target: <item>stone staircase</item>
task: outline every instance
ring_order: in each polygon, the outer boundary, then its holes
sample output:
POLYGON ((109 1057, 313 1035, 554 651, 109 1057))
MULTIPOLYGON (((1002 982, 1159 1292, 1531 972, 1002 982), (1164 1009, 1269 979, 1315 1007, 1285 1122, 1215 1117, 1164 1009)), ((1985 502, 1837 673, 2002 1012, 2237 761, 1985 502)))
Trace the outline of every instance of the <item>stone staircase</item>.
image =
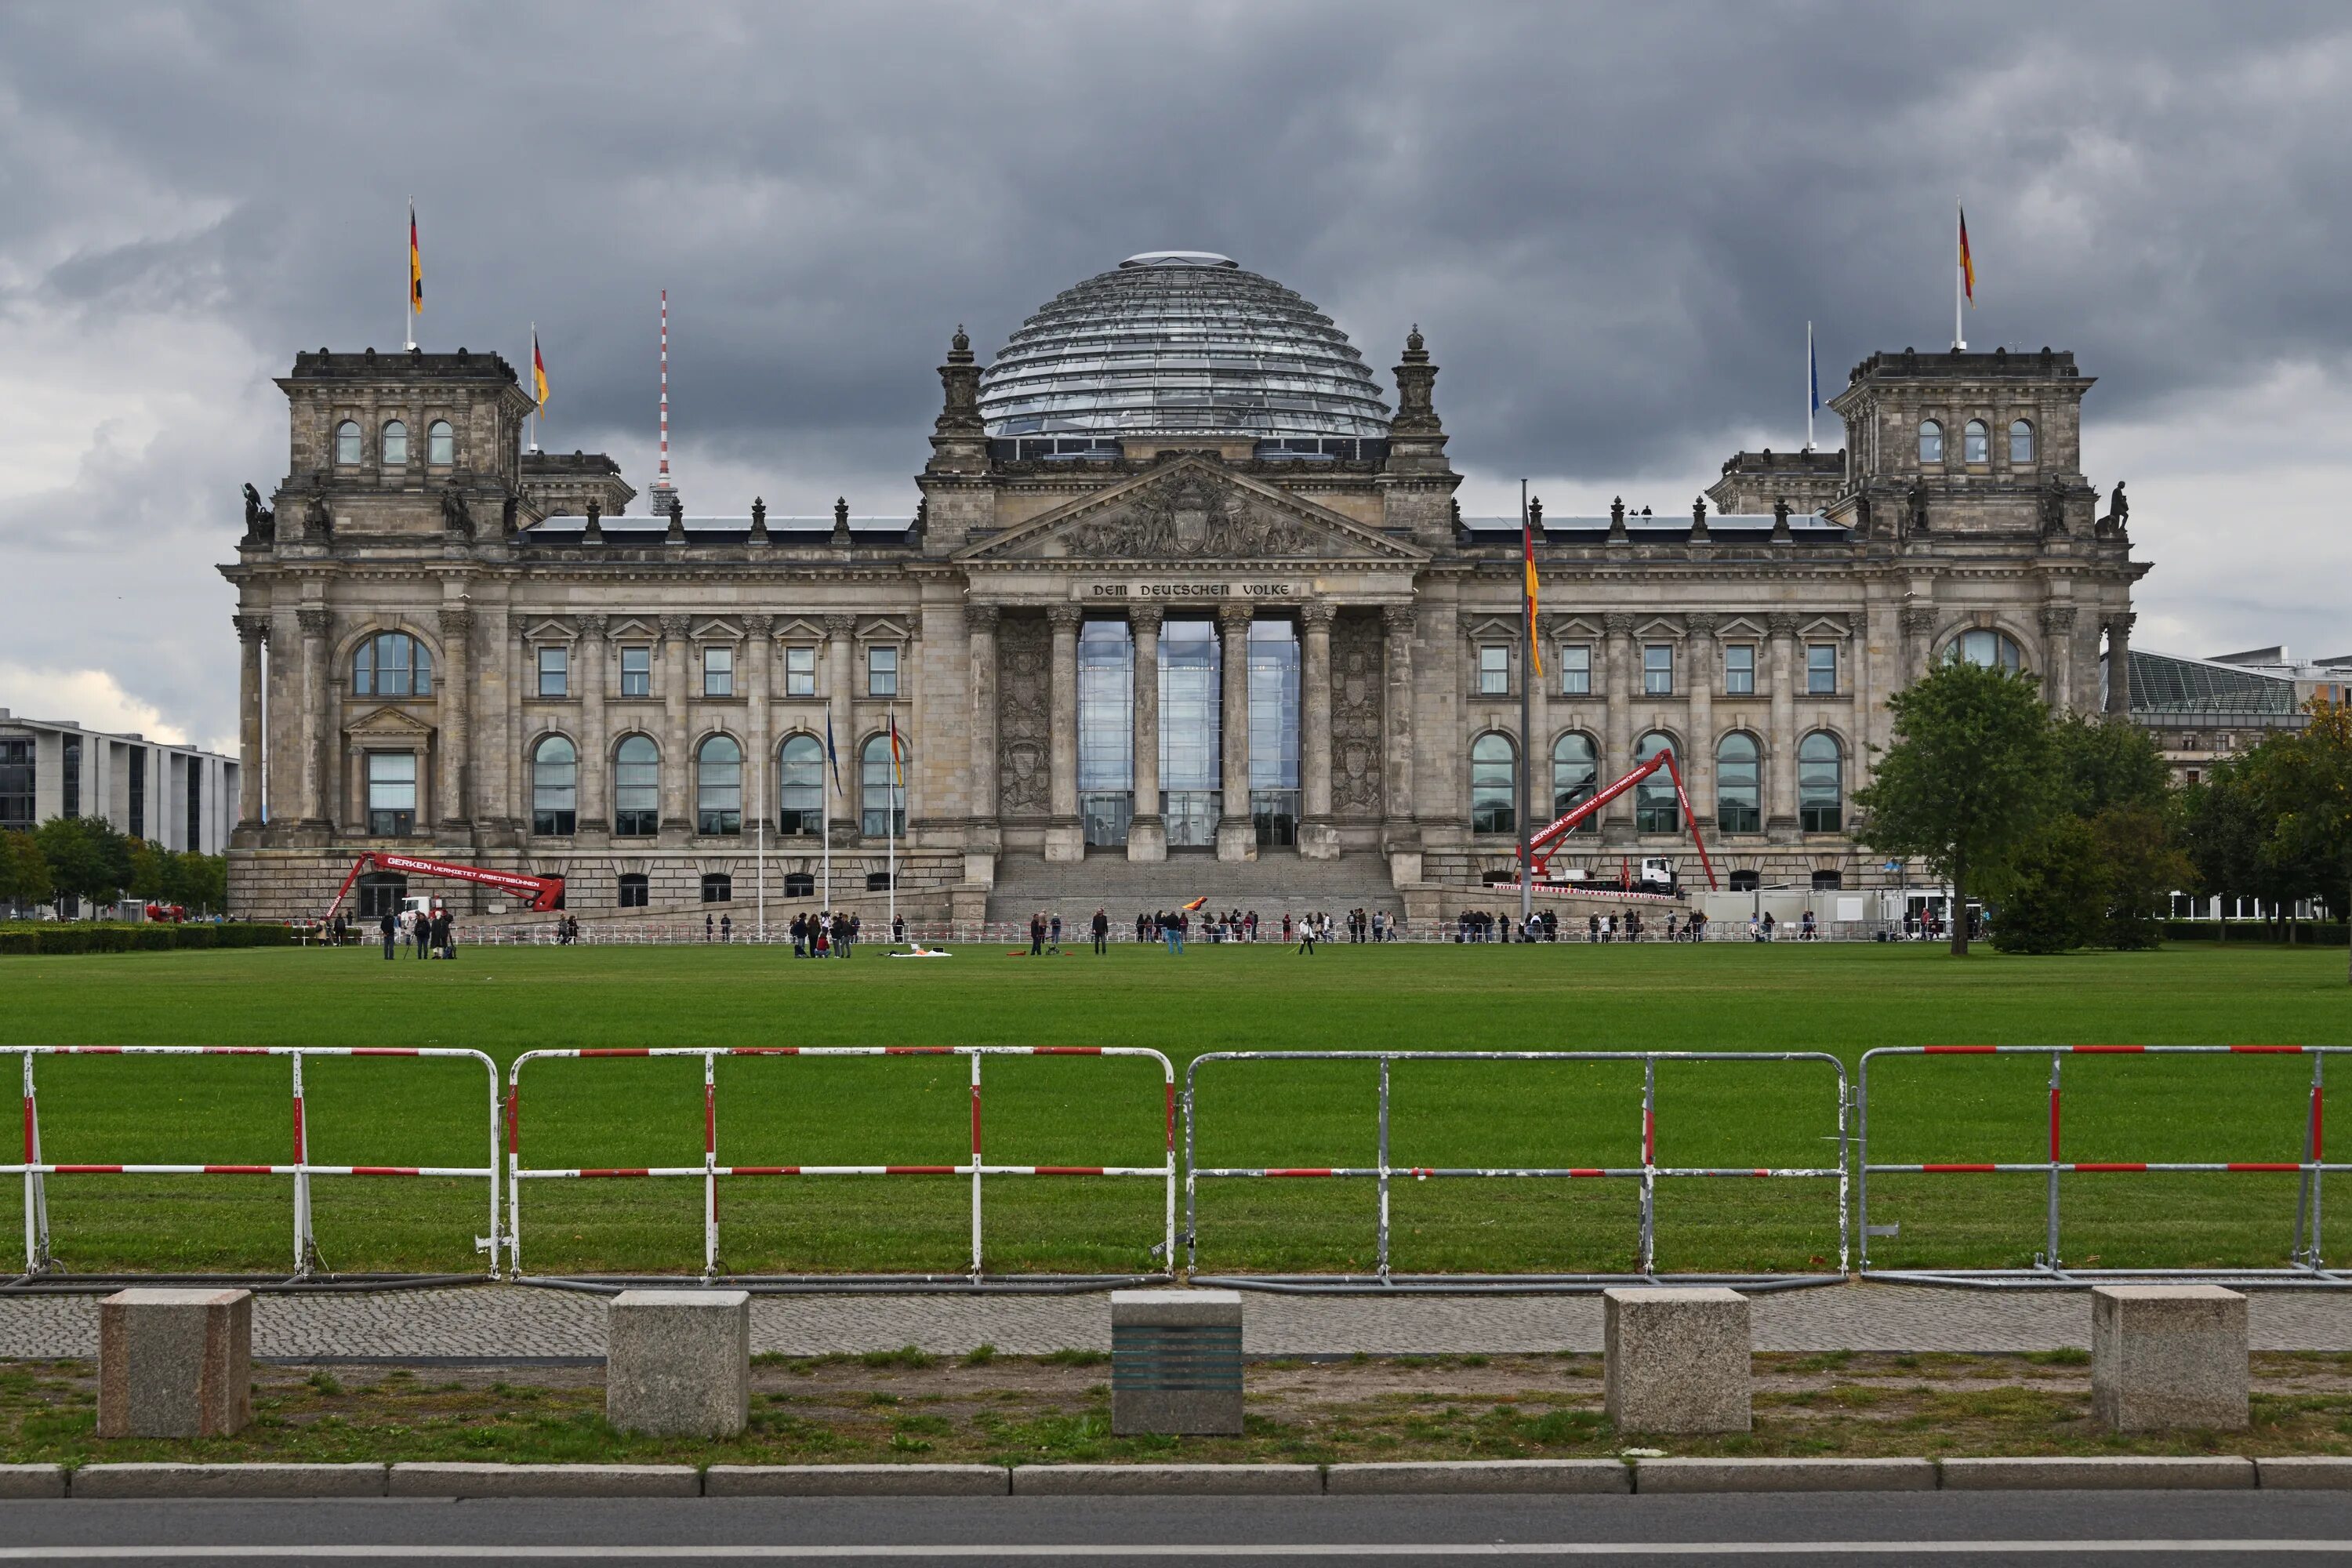
POLYGON ((1080 862, 1051 863, 1032 856, 1007 854, 1000 858, 986 916, 992 922, 1024 923, 1033 912, 1060 913, 1067 922, 1083 922, 1097 907, 1107 908, 1114 923, 1131 923, 1138 911, 1174 909, 1204 896, 1212 909, 1257 910, 1262 921, 1278 923, 1283 915, 1328 912, 1338 919, 1353 908, 1402 914, 1404 907, 1382 858, 1370 855, 1347 856, 1335 860, 1304 860, 1288 849, 1272 849, 1255 861, 1222 862, 1206 853, 1173 852, 1165 863, 1129 863, 1122 851, 1096 851, 1080 862))

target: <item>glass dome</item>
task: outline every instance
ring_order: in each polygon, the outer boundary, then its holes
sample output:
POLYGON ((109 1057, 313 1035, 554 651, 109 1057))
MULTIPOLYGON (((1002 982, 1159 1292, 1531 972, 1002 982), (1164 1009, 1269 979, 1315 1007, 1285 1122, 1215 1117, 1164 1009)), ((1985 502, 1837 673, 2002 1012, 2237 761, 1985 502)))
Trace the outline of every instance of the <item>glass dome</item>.
POLYGON ((1289 437, 1386 437, 1391 415, 1360 356, 1333 322, 1294 291, 1213 253, 1170 250, 1143 253, 1064 291, 1032 316, 998 353, 981 379, 980 410, 992 437, 1176 435, 1249 436, 1264 440, 1289 437))

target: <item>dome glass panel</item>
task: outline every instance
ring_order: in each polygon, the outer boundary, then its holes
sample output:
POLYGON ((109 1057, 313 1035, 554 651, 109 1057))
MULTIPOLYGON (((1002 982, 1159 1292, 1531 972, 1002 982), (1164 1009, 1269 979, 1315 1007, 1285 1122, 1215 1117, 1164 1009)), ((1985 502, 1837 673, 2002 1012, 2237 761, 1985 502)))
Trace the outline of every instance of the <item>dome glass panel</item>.
POLYGON ((1059 294, 1024 323, 983 374, 979 405, 992 437, 1174 435, 1244 436, 1257 437, 1384 437, 1391 414, 1361 357, 1334 323, 1297 293, 1213 252, 1159 251, 1140 254, 1059 294))

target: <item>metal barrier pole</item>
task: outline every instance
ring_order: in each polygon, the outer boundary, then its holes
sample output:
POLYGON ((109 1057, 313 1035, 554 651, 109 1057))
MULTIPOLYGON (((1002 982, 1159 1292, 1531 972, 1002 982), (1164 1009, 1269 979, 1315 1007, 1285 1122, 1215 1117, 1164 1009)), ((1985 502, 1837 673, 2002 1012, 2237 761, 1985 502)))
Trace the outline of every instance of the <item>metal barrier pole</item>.
POLYGON ((2053 1051, 2050 1054, 2049 1097, 2049 1128, 2046 1239, 2045 1264, 2053 1272, 2060 1270, 2059 1238, 2059 1176, 2061 1111, 2060 1095, 2061 1053, 2053 1051))
POLYGON ((495 1062, 484 1055, 482 1058, 488 1079, 488 1152, 489 1229, 487 1237, 477 1239, 477 1249, 488 1253, 490 1279, 500 1279, 499 1252, 502 1237, 499 1206, 499 1167, 501 1105, 499 1076, 495 1062))
POLYGON ((292 1135, 294 1166, 294 1278, 300 1279, 309 1276, 316 1252, 311 1223, 310 1194, 309 1178, 302 1053, 299 1048, 291 1053, 292 1135))
POLYGON ((1379 1218, 1376 1252, 1376 1272, 1382 1280, 1387 1280, 1391 1271, 1391 1137, 1390 1116, 1391 1090, 1391 1058, 1383 1054, 1379 1059, 1378 1167, 1379 1218))
POLYGON ((703 1276, 706 1282, 716 1274, 718 1257, 717 1175, 715 1122, 715 1054, 707 1050, 703 1054, 705 1102, 706 1144, 704 1165, 704 1232, 705 1252, 703 1276))
POLYGON ((1643 1056, 1644 1078, 1642 1109, 1642 1166, 1640 1210, 1639 1271, 1645 1276, 1654 1273, 1655 1124, 1654 1101, 1656 1064, 1654 1057, 1643 1056))
POLYGON ((1850 1218, 1848 1205, 1851 1178, 1851 1166, 1848 1128, 1850 1093, 1842 1062, 1839 1070, 1837 1133, 1839 1176, 1838 1224, 1839 1227, 1839 1271, 1842 1276, 1848 1272, 1850 1240, 1850 1218))
POLYGON ((33 1052, 28 1050, 22 1053, 25 1160, 26 1163, 25 1210, 26 1272, 29 1275, 47 1271, 50 1266, 48 1225, 44 1178, 37 1168, 41 1163, 33 1052))
POLYGON ((2303 1171, 2300 1178, 2294 1258, 2315 1270, 2322 1266, 2319 1231, 2318 1188, 2320 1174, 2324 1052, 2315 1051, 2303 1171))
MULTIPOLYGON (((1197 1157, 1195 1141, 1194 1077, 1199 1065, 1197 1057, 1187 1068, 1183 1089, 1185 1222, 1186 1271, 1188 1276, 1197 1271, 1197 1157)), ((1175 1268, 1171 1235, 1171 1269, 1175 1268)))
POLYGON ((1871 1267, 1868 1253, 1871 1232, 1868 1217, 1868 1183, 1869 1179, 1868 1136, 1869 1104, 1868 1079, 1873 1051, 1865 1050, 1859 1062, 1856 1112, 1858 1142, 1853 1162, 1856 1243, 1859 1271, 1867 1275, 1871 1267))
POLYGON ((971 1274, 976 1282, 982 1273, 982 1055, 976 1049, 970 1054, 971 1074, 971 1274))
MULTIPOLYGON (((520 1249, 521 1178, 520 1174, 520 1069, 528 1053, 512 1063, 505 1104, 509 1190, 506 1235, 509 1246, 509 1272, 519 1280, 522 1276, 520 1249)), ((491 1184, 495 1192, 495 1175, 491 1184)))

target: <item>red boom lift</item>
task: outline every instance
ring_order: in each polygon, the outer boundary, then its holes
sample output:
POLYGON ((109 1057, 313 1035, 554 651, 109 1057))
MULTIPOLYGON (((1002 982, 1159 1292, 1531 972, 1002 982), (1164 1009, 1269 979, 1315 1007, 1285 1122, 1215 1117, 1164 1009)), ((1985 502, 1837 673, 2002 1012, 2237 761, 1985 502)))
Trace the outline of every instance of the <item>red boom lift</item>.
POLYGON ((440 878, 489 886, 529 896, 533 911, 543 912, 554 910, 562 898, 564 885, 562 877, 542 878, 382 852, 369 852, 359 857, 322 918, 322 923, 331 922, 356 879, 371 868, 413 875, 440 878))
POLYGON ((1540 879, 1551 858, 1575 827, 1662 768, 1669 773, 1680 807, 1682 819, 1687 824, 1712 891, 1720 889, 1671 750, 1662 750, 1649 760, 1569 810, 1530 837, 1528 863, 1521 875, 1540 879))

